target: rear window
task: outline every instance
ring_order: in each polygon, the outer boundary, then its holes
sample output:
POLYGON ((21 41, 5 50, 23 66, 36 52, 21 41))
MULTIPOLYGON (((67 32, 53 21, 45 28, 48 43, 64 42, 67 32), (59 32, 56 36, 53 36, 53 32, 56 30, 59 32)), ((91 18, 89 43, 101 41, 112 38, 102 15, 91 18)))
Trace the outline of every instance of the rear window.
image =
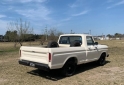
POLYGON ((80 36, 61 36, 60 41, 59 39, 59 44, 69 44, 74 41, 79 41, 82 45, 82 37, 80 36))

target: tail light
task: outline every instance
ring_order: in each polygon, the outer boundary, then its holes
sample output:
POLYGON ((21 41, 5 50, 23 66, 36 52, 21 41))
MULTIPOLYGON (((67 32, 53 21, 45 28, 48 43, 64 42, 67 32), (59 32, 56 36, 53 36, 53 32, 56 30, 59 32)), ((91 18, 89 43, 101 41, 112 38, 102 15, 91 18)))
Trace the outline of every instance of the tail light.
POLYGON ((49 62, 51 62, 51 53, 49 53, 49 62))

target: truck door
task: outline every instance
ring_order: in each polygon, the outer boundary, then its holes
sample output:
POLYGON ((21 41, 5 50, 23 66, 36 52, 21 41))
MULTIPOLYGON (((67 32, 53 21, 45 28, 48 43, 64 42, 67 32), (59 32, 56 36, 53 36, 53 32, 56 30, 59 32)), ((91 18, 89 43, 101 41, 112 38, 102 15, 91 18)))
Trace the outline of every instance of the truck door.
POLYGON ((94 44, 94 40, 93 40, 92 36, 87 36, 86 39, 87 45, 87 49, 86 47, 87 51, 87 60, 89 61, 93 61, 97 59, 98 59, 98 52, 97 45, 94 44))

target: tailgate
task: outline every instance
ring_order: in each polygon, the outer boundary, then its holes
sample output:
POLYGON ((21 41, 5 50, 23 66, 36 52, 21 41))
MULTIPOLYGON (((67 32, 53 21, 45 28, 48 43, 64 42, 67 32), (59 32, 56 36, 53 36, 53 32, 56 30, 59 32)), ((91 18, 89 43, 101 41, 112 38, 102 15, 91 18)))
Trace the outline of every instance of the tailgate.
POLYGON ((21 55, 20 59, 22 60, 26 60, 40 63, 48 64, 48 48, 38 47, 34 47, 22 46, 20 49, 20 57, 21 55))

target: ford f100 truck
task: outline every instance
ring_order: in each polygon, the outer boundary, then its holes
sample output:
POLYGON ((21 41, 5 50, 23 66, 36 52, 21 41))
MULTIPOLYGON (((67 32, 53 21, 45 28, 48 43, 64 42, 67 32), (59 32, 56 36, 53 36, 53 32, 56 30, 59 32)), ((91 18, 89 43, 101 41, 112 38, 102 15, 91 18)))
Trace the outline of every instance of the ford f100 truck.
POLYGON ((21 46, 20 51, 20 55, 19 64, 23 64, 22 65, 34 67, 39 69, 42 70, 48 71, 54 69, 62 69, 62 73, 66 76, 70 76, 74 74, 76 69, 76 67, 77 65, 91 62, 96 61, 100 65, 104 65, 105 63, 106 57, 110 56, 109 55, 107 51, 108 51, 108 46, 104 45, 101 45, 94 41, 94 39, 91 35, 87 34, 64 34, 59 36, 58 42, 52 41, 54 42, 49 42, 47 46, 21 46))

